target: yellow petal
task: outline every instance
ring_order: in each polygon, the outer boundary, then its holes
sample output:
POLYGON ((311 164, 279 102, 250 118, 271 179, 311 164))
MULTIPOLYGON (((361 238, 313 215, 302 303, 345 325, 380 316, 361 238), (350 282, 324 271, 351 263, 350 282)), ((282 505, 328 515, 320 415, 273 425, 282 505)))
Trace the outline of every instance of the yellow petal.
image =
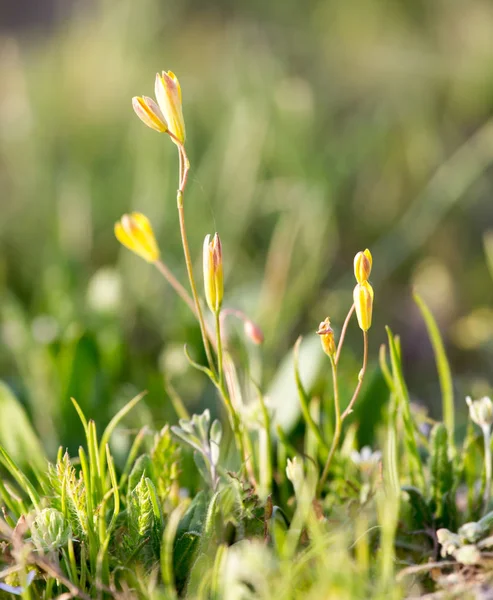
POLYGON ((367 331, 371 327, 373 302, 374 295, 372 286, 367 282, 363 282, 362 284, 358 283, 354 289, 353 296, 356 313, 359 326, 363 331, 367 331))
POLYGON ((179 142, 183 144, 185 140, 185 128, 182 109, 181 93, 181 89, 173 73, 173 77, 163 71, 162 75, 156 74, 155 91, 156 99, 163 115, 168 125, 169 131, 176 137, 179 142))
POLYGON ((140 213, 134 213, 131 215, 123 215, 121 221, 115 225, 115 234, 117 238, 121 243, 148 262, 154 262, 159 259, 159 250, 149 220, 145 216, 140 213))
POLYGON ((114 232, 117 239, 120 243, 129 249, 133 251, 134 249, 134 244, 131 238, 122 226, 121 222, 117 222, 114 227, 114 232))
POLYGON ((158 106, 151 98, 145 97, 134 97, 132 100, 132 105, 135 112, 144 124, 158 132, 166 132, 168 128, 164 118, 158 106))

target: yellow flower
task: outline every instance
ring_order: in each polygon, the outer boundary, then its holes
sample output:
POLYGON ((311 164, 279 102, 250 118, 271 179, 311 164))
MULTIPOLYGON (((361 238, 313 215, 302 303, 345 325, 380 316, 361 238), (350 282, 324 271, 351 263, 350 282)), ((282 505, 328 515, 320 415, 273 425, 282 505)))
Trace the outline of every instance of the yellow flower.
POLYGON ((135 112, 140 119, 149 127, 159 132, 167 132, 168 128, 165 119, 159 107, 153 99, 145 96, 143 97, 134 97, 132 100, 132 105, 135 112))
POLYGON ((361 284, 366 281, 367 281, 370 275, 372 266, 372 256, 368 248, 363 252, 358 252, 354 259, 354 269, 355 277, 358 283, 361 284))
POLYGON ((317 331, 317 334, 321 336, 321 341, 324 352, 330 357, 333 357, 336 353, 337 350, 334 338, 334 332, 330 325, 330 320, 328 317, 322 322, 321 322, 317 331))
POLYGON ((160 108, 168 126, 169 132, 174 135, 182 145, 185 141, 185 126, 183 117, 181 88, 177 78, 171 71, 165 72, 163 71, 161 75, 157 73, 155 84, 155 95, 160 108))
POLYGON ((208 306, 213 313, 218 313, 221 307, 223 298, 223 272, 222 249, 220 238, 216 232, 211 242, 210 235, 205 236, 203 251, 203 269, 205 293, 208 306))
POLYGON ((115 225, 114 229, 116 238, 126 247, 150 263, 157 261, 160 255, 159 251, 150 222, 146 216, 140 213, 135 212, 130 215, 126 214, 115 225))
POLYGON ((367 281, 363 281, 355 286, 353 294, 354 303, 359 326, 363 331, 367 331, 371 327, 373 302, 374 294, 372 286, 367 281))

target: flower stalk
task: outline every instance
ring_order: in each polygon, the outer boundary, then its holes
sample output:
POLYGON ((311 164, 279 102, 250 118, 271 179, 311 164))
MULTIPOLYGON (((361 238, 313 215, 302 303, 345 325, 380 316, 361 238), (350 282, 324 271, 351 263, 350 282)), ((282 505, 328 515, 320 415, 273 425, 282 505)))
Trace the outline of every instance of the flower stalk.
POLYGON ((344 420, 352 413, 354 405, 360 393, 367 368, 368 360, 368 331, 371 326, 374 292, 368 280, 372 266, 372 255, 367 248, 364 252, 358 252, 354 259, 354 272, 357 283, 353 293, 353 303, 344 322, 339 342, 336 347, 328 318, 320 324, 318 332, 321 336, 321 340, 324 351, 329 357, 331 363, 333 386, 335 421, 334 433, 331 446, 317 488, 317 494, 321 493, 329 473, 332 460, 340 440, 344 420), (356 314, 358 322, 363 334, 363 364, 358 376, 358 382, 352 397, 347 407, 341 415, 338 382, 338 375, 337 368, 349 322, 354 311, 356 314))

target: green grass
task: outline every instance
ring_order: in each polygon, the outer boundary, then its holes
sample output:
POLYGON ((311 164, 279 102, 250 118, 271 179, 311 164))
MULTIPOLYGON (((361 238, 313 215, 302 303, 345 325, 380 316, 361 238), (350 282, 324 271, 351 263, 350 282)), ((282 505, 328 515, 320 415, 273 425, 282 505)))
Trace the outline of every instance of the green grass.
MULTIPOLYGON (((211 423, 210 410, 155 432, 146 426, 136 435, 123 467, 118 469, 110 447, 120 427, 145 399, 141 393, 121 409, 100 436, 93 419, 88 420, 77 403, 73 402, 85 433, 85 442, 74 458, 60 446, 56 462, 43 467, 30 460, 30 468, 23 470, 1 445, 0 462, 6 474, 0 486, 0 498, 4 507, 0 530, 3 541, 1 590, 31 598, 53 599, 64 593, 81 598, 271 598, 274 594, 280 598, 401 598, 434 590, 471 595, 489 573, 491 493, 486 493, 479 433, 470 427, 466 438, 456 449, 444 423, 427 421, 428 434, 411 404, 402 372, 399 339, 389 331, 389 352, 380 353, 390 395, 387 409, 375 428, 375 442, 380 444, 382 454, 355 453, 357 422, 349 414, 325 481, 320 479, 331 436, 326 436, 324 424, 332 420, 332 402, 321 402, 297 381, 306 429, 303 444, 272 432, 270 408, 260 396, 260 420, 241 419, 241 431, 250 448, 248 469, 218 420, 211 423)), ((27 420, 18 422, 19 436, 32 447, 39 444, 27 420)), ((12 404, 11 410, 22 410, 5 386, 2 400, 12 404)), ((426 313, 438 350, 441 344, 431 313, 426 313)), ((489 433, 492 408, 483 418, 489 433)), ((28 458, 30 448, 18 451, 28 458)), ((447 361, 440 349, 437 360, 447 361)), ((428 311, 420 298, 421 309, 428 311)))

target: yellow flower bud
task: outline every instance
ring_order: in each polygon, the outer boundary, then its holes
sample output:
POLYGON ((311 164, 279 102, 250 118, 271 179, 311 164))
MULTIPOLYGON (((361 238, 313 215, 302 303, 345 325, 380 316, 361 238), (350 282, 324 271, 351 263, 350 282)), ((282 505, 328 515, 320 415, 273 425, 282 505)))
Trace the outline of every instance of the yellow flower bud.
POLYGON ((355 286, 353 294, 354 303, 359 326, 363 331, 367 331, 371 327, 373 302, 374 294, 372 286, 367 281, 363 281, 355 286))
POLYGON ((134 97, 132 100, 132 105, 135 112, 144 124, 153 129, 159 132, 167 132, 168 128, 163 115, 159 107, 153 99, 145 96, 143 97, 134 97))
POLYGON ((221 307, 223 298, 223 271, 222 248, 219 236, 216 232, 211 242, 210 235, 205 236, 203 251, 203 268, 205 292, 207 303, 210 309, 214 313, 218 313, 221 307))
POLYGON ((150 222, 146 216, 140 213, 135 212, 130 215, 124 214, 120 221, 115 224, 115 235, 119 242, 132 251, 147 261, 152 263, 158 260, 160 255, 159 251, 150 222))
POLYGON ((328 317, 322 322, 321 322, 317 331, 317 334, 319 334, 324 352, 330 357, 334 357, 337 351, 334 336, 334 332, 330 325, 330 320, 328 317))
POLYGON ((354 271, 356 280, 360 284, 368 280, 371 272, 372 264, 372 256, 368 248, 363 252, 358 252, 354 259, 354 271))
POLYGON ((181 88, 177 78, 171 71, 164 72, 156 75, 155 90, 155 95, 160 108, 168 126, 169 132, 173 134, 182 145, 185 141, 185 127, 182 108, 182 99, 181 88))

